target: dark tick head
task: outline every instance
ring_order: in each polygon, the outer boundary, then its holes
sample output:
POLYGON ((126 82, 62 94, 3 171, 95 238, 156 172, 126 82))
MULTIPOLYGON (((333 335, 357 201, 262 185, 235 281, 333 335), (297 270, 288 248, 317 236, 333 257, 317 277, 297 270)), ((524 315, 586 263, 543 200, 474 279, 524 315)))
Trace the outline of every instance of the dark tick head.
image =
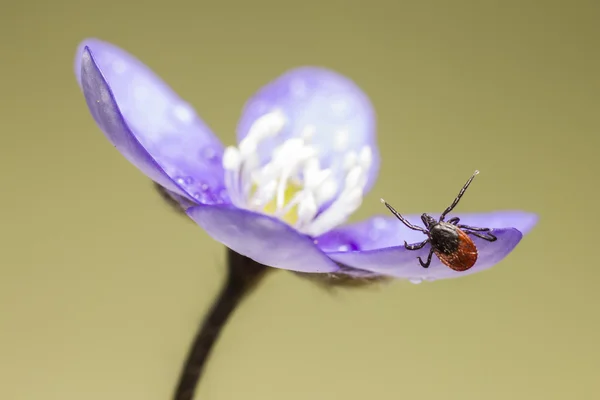
POLYGON ((425 213, 423 215, 422 213, 421 219, 425 227, 429 230, 436 224, 439 222, 434 219, 434 218, 425 213))

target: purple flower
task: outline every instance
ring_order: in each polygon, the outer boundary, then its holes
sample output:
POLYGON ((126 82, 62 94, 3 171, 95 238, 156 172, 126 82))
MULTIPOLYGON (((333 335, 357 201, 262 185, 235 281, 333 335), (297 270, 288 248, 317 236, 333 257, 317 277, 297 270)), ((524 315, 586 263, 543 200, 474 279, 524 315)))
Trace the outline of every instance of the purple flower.
MULTIPOLYGON (((491 243, 474 237, 480 255, 477 264, 466 272, 455 272, 434 259, 429 269, 422 268, 415 257, 426 256, 430 245, 418 251, 407 251, 402 242, 416 243, 423 240, 421 233, 410 230, 392 216, 379 216, 359 223, 341 226, 358 207, 376 179, 380 162, 375 133, 375 115, 369 99, 352 81, 330 70, 313 67, 297 68, 286 73, 258 91, 245 105, 237 130, 238 146, 225 148, 187 102, 182 100, 145 65, 121 49, 96 39, 88 39, 79 46, 75 64, 75 72, 94 120, 113 145, 135 166, 186 204, 187 214, 211 236, 236 252, 268 266, 309 273, 342 273, 356 276, 372 273, 416 280, 458 277, 489 268, 507 256, 536 222, 536 215, 518 211, 509 211, 484 214, 456 214, 464 224, 489 227, 498 240, 491 243)), ((419 216, 406 216, 412 223, 419 223, 419 216)))

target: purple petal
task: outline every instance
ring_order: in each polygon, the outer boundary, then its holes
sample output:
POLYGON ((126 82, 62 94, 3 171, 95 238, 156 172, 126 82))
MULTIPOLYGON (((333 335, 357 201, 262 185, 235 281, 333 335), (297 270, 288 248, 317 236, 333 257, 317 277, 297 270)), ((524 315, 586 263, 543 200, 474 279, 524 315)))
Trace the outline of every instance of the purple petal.
POLYGON ((430 249, 429 244, 420 250, 410 251, 400 246, 364 251, 329 253, 328 255, 335 261, 352 267, 410 280, 416 282, 424 280, 433 280, 459 277, 482 271, 491 267, 500 261, 510 253, 520 241, 523 235, 519 230, 512 228, 491 230, 497 236, 498 240, 494 242, 490 242, 474 237, 473 240, 478 249, 479 255, 475 266, 465 272, 457 272, 442 264, 434 255, 430 267, 426 269, 421 267, 416 257, 420 256, 425 260, 430 249))
MULTIPOLYGON (((362 250, 370 250, 401 245, 405 240, 411 244, 420 242, 425 239, 424 235, 420 232, 409 229, 393 216, 377 216, 360 222, 343 226, 327 233, 317 238, 318 244, 321 249, 327 252, 362 250)), ((478 227, 499 228, 515 228, 525 235, 530 231, 537 222, 538 218, 536 214, 520 211, 498 211, 487 213, 475 213, 453 214, 449 217, 459 217, 462 224, 478 227)), ((412 223, 418 226, 423 226, 419 215, 407 215, 406 218, 412 223)), ((434 218, 439 218, 439 214, 431 213, 434 218)))
POLYGON ((183 101, 148 68, 132 56, 115 46, 95 39, 89 39, 80 44, 75 61, 75 71, 93 117, 110 141, 128 160, 153 180, 174 192, 202 203, 222 202, 227 198, 223 182, 223 172, 221 162, 223 146, 201 119, 197 117, 192 107, 183 101))
POLYGON ((253 123, 260 117, 275 110, 281 110, 288 121, 283 131, 273 138, 267 139, 259 149, 259 155, 263 161, 268 160, 274 148, 291 137, 299 137, 307 130, 313 130, 312 143, 319 149, 321 166, 327 168, 332 168, 336 177, 341 179, 344 156, 352 151, 358 154, 364 146, 370 146, 372 154, 372 162, 366 185, 365 192, 373 185, 379 169, 380 159, 375 134, 375 114, 370 100, 353 81, 335 72, 323 68, 311 67, 303 67, 289 71, 264 87, 247 102, 237 129, 238 142, 245 137, 253 123))
POLYGON ((312 239, 301 234, 291 227, 276 219, 262 214, 236 208, 230 205, 212 206, 201 206, 193 207, 187 210, 188 215, 215 239, 231 249, 258 262, 268 266, 302 272, 325 273, 337 271, 339 267, 334 263, 314 244, 312 239))

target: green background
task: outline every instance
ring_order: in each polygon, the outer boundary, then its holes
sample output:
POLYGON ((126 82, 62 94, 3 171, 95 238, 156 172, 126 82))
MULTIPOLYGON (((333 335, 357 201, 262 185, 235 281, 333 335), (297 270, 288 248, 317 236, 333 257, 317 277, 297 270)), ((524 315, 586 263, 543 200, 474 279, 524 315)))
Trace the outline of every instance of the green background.
POLYGON ((414 285, 402 280, 368 289, 328 292, 287 272, 277 270, 238 310, 217 346, 196 398, 213 400, 400 399, 597 399, 600 365, 598 225, 599 70, 600 6, 593 1, 325 1, 129 1, 34 0, 4 4, 0 17, 1 71, 0 111, 2 194, 0 206, 0 398, 4 400, 168 400, 196 325, 217 291, 224 273, 224 250, 198 227, 171 212, 153 190, 149 181, 114 150, 92 121, 74 77, 72 64, 77 44, 86 37, 98 37, 121 46, 147 63, 193 106, 224 142, 231 145, 242 104, 254 91, 291 67, 322 64, 352 78, 370 95, 378 114, 378 132, 383 160, 380 178, 353 221, 384 212, 378 198, 384 196, 404 213, 441 212, 474 169, 482 170, 457 211, 520 209, 540 213, 540 223, 505 261, 490 271, 459 279, 414 285))

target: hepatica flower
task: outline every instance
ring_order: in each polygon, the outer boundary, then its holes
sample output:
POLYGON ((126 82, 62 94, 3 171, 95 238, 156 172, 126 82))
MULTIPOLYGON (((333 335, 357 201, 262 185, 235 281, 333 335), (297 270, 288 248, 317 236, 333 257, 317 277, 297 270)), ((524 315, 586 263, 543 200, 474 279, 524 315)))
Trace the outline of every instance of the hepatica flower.
MULTIPOLYGON (((489 242, 474 238, 479 251, 478 263, 467 272, 456 272, 444 266, 435 257, 429 269, 421 268, 416 256, 427 257, 429 244, 419 251, 407 251, 402 243, 417 243, 423 240, 421 233, 408 229, 391 215, 379 216, 354 224, 342 225, 359 206, 376 179, 380 163, 375 133, 375 115, 370 101, 354 82, 330 70, 313 67, 296 68, 282 75, 258 91, 246 104, 237 128, 237 146, 224 147, 189 105, 181 99, 147 67, 125 51, 105 42, 91 39, 81 43, 76 56, 75 71, 93 118, 109 140, 132 164, 175 196, 186 209, 187 214, 212 237, 234 251, 267 266, 307 273, 337 273, 360 276, 378 274, 417 281, 463 276, 489 268, 508 255, 536 222, 535 215, 518 211, 509 211, 475 214, 456 214, 463 224, 493 228, 497 241, 489 242)), ((420 224, 420 216, 406 216, 411 223, 420 224)))
MULTIPOLYGON (((228 248, 228 277, 222 291, 197 334, 181 374, 175 396, 177 400, 191 399, 211 348, 227 318, 243 296, 270 267, 306 273, 311 276, 342 277, 349 280, 387 276, 408 279, 414 282, 463 276, 490 268, 509 254, 536 222, 536 215, 518 211, 506 211, 475 214, 451 214, 466 225, 490 228, 497 240, 492 242, 472 237, 480 255, 475 266, 464 272, 453 271, 434 258, 428 269, 421 267, 416 257, 426 258, 430 249, 429 243, 418 250, 407 250, 403 243, 415 244, 423 241, 423 233, 408 228, 392 215, 377 216, 362 222, 344 225, 351 214, 358 208, 377 177, 380 161, 375 134, 375 114, 369 99, 351 80, 327 69, 307 67, 290 70, 261 89, 246 103, 237 128, 237 146, 224 147, 188 103, 181 99, 147 67, 123 50, 102 41, 90 39, 79 45, 75 63, 75 72, 93 118, 109 140, 131 163, 164 189, 191 218, 210 235, 228 248)), ((407 215, 412 224, 420 225, 420 215, 407 215)))

